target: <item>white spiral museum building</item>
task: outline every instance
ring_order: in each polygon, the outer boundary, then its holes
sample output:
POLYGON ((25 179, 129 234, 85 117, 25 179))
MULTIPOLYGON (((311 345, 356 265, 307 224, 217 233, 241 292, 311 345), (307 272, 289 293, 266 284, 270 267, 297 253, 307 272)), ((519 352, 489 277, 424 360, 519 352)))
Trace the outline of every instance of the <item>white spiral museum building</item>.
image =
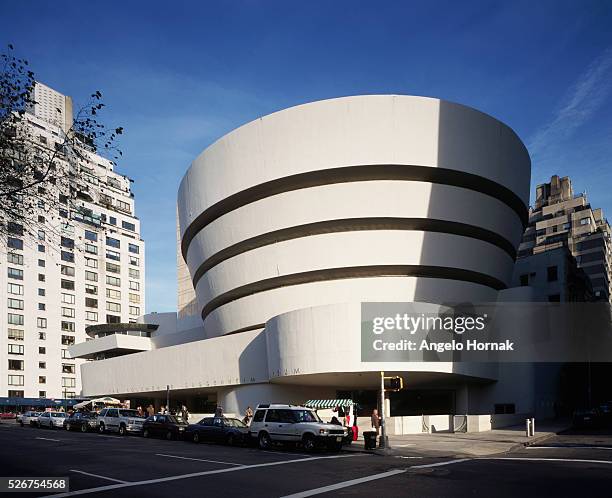
MULTIPOLYGON (((424 392, 431 389, 453 393, 441 403, 456 412, 490 412, 499 394, 517 404, 517 411, 531 411, 529 394, 508 392, 500 365, 436 363, 363 363, 360 358, 360 302, 435 302, 495 301, 510 285, 516 252, 527 220, 531 164, 527 150, 512 129, 492 117, 468 107, 431 98, 395 95, 373 95, 340 98, 299 105, 255 120, 222 137, 197 157, 182 180, 178 195, 179 241, 179 317, 177 330, 164 324, 139 346, 112 345, 118 351, 141 352, 88 363, 83 368, 84 394, 108 394, 160 399, 167 385, 186 400, 203 395, 231 411, 243 411, 247 404, 270 401, 302 402, 310 397, 336 397, 338 391, 374 390, 379 370, 403 374, 407 385, 424 392)), ((95 347, 91 342, 74 347, 75 354, 92 357, 95 347)), ((142 321, 157 323, 155 315, 147 315, 142 321)))

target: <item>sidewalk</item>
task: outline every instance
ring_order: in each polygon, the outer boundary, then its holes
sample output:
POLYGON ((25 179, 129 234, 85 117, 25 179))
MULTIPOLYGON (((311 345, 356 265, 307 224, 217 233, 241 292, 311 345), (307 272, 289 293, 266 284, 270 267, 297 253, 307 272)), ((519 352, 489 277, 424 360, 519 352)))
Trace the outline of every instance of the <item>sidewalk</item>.
MULTIPOLYGON (((403 456, 452 457, 473 457, 484 456, 508 452, 518 446, 523 446, 540 442, 570 427, 571 423, 569 420, 536 422, 536 434, 532 437, 526 438, 524 426, 511 426, 506 428, 477 433, 447 433, 400 435, 389 436, 390 450, 386 451, 380 449, 367 451, 373 453, 403 456)), ((363 438, 360 434, 360 439, 349 446, 343 447, 349 451, 365 451, 363 438)))

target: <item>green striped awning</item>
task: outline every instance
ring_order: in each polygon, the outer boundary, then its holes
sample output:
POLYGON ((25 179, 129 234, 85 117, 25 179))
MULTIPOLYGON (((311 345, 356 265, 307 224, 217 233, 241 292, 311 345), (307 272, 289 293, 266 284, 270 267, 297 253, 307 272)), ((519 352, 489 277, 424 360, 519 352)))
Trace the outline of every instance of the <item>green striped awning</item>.
POLYGON ((326 400, 310 400, 304 403, 305 407, 316 409, 332 409, 336 407, 346 407, 351 406, 355 403, 350 399, 328 399, 326 400))

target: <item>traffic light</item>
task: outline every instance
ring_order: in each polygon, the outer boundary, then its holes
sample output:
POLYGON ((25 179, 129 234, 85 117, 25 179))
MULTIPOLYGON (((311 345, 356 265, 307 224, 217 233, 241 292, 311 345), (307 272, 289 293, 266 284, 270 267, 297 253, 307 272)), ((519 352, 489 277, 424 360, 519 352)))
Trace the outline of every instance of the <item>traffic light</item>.
POLYGON ((402 377, 396 376, 392 377, 385 377, 384 380, 384 385, 385 391, 398 391, 402 389, 403 387, 403 381, 402 377))

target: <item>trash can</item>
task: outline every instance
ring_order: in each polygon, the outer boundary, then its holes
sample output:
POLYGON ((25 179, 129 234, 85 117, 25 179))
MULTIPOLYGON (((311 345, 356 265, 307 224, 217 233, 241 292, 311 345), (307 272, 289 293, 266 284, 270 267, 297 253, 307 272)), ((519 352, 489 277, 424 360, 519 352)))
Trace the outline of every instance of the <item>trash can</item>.
POLYGON ((364 433, 363 431, 364 441, 364 446, 366 450, 371 450, 376 449, 377 432, 373 431, 365 431, 364 433))

